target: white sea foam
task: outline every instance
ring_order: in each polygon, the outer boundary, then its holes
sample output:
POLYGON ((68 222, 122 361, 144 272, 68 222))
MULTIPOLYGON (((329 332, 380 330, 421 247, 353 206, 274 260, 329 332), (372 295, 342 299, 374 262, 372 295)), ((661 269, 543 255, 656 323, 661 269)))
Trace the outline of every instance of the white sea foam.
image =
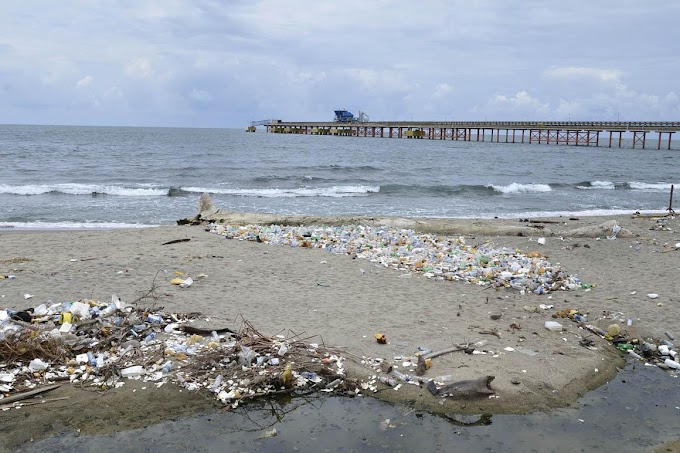
POLYGON ((92 185, 71 183, 73 184, 30 185, 20 185, 16 186, 6 185, 0 185, 0 193, 4 194, 21 195, 39 195, 54 192, 71 195, 90 195, 94 193, 111 195, 132 197, 155 196, 165 196, 169 193, 167 188, 152 188, 126 187, 107 185, 92 185))
POLYGON ((41 222, 0 222, 0 231, 4 229, 29 230, 87 230, 110 229, 132 229, 157 227, 157 225, 123 223, 103 222, 41 222))
POLYGON ((487 185, 496 191, 506 194, 529 193, 536 193, 549 192, 553 189, 547 184, 528 184, 512 183, 508 185, 487 185))
MULTIPOLYGON (((637 190, 651 192, 665 192, 670 190, 672 183, 652 183, 634 182, 630 182, 629 187, 633 190, 637 190)), ((675 186, 680 186, 680 184, 675 184, 675 186)))
POLYGON ((578 189, 589 190, 615 190, 615 183, 608 181, 591 181, 588 186, 577 186, 578 189))
MULTIPOLYGON (((635 210, 617 209, 592 209, 594 210, 566 211, 540 211, 513 213, 507 213, 491 216, 478 215, 471 218, 500 218, 505 219, 528 218, 540 218, 551 217, 549 218, 562 217, 566 218, 573 217, 587 217, 600 216, 605 217, 609 216, 630 215, 636 212, 635 210)), ((638 212, 645 215, 656 214, 664 214, 664 210, 639 210, 638 212)))
POLYGON ((196 187, 182 187, 182 190, 189 192, 203 193, 204 192, 216 194, 233 195, 248 197, 279 198, 306 197, 347 197, 366 196, 371 193, 376 193, 380 191, 380 186, 333 186, 331 187, 318 187, 312 188, 308 187, 289 189, 270 188, 264 189, 206 188, 196 187))

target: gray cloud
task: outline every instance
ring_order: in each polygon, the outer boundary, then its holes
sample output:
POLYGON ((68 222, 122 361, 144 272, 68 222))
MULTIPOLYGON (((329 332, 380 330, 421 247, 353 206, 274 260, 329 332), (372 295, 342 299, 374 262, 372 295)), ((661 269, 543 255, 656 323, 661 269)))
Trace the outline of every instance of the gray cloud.
POLYGON ((680 11, 680 3, 636 2, 629 0, 574 1, 559 4, 537 0, 496 2, 490 0, 362 1, 324 2, 260 0, 245 1, 191 0, 90 2, 86 1, 45 2, 30 0, 2 3, 0 11, 0 122, 13 123, 241 127, 251 120, 276 117, 288 120, 329 119, 336 107, 367 111, 373 119, 610 119, 677 120, 680 107, 676 77, 680 66, 675 19, 680 11))

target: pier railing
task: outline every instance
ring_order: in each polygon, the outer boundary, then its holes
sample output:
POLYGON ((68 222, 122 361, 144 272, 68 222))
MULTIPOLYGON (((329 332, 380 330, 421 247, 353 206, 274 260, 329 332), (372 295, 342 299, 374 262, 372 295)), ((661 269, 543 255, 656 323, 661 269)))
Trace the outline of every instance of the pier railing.
POLYGON ((475 141, 484 141, 490 137, 490 142, 561 144, 587 146, 615 146, 622 147, 624 133, 632 133, 632 147, 646 147, 648 133, 656 133, 657 149, 661 149, 662 136, 667 135, 668 149, 671 149, 671 138, 673 133, 680 131, 680 122, 628 121, 499 121, 375 121, 356 123, 318 122, 286 122, 277 120, 267 125, 267 132, 278 133, 375 137, 429 139, 475 141), (600 138, 603 133, 608 133, 608 140, 600 138))

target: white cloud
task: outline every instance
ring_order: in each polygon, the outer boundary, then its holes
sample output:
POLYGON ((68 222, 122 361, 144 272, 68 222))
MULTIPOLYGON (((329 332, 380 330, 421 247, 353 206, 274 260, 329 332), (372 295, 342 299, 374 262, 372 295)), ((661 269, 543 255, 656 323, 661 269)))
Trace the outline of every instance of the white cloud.
POLYGON ((547 113, 550 107, 549 103, 543 102, 532 96, 526 91, 522 90, 517 92, 514 96, 498 95, 493 96, 489 101, 489 104, 504 110, 514 110, 520 113, 532 112, 539 113, 547 113))
POLYGON ((619 83, 621 76, 621 71, 610 69, 604 69, 585 67, 558 67, 545 70, 545 75, 549 77, 569 79, 572 78, 588 78, 600 80, 600 81, 609 83, 610 82, 619 83))
POLYGON ((204 103, 208 103, 212 101, 214 99, 213 97, 209 92, 195 88, 191 90, 190 97, 193 100, 204 103))
POLYGON ((131 77, 145 79, 150 78, 154 74, 154 70, 151 63, 148 59, 140 58, 136 58, 135 60, 129 61, 125 67, 125 73, 131 77))
POLYGON ((321 71, 317 72, 313 71, 309 71, 295 72, 289 71, 287 74, 288 80, 294 83, 299 84, 314 84, 323 81, 327 77, 325 72, 321 71))
POLYGON ((85 87, 89 86, 92 82, 93 81, 93 77, 89 75, 86 75, 86 76, 82 78, 77 82, 76 86, 79 87, 85 87))
POLYGON ((440 83, 438 84, 437 84, 431 96, 431 99, 436 100, 441 99, 446 97, 452 92, 452 88, 449 84, 445 83, 440 83))

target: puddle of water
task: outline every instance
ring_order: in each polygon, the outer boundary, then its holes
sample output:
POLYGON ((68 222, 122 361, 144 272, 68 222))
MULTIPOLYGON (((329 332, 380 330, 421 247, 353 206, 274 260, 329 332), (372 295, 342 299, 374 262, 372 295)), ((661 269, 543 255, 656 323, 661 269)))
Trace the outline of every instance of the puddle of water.
POLYGON ((256 402, 232 412, 215 410, 195 416, 105 436, 77 436, 70 432, 48 438, 27 446, 23 451, 58 452, 75 450, 119 453, 165 451, 225 452, 337 451, 366 453, 378 451, 401 452, 424 451, 554 452, 595 451, 637 452, 652 451, 665 442, 678 437, 677 428, 680 424, 680 379, 657 368, 634 365, 620 372, 613 381, 581 398, 575 407, 528 415, 437 416, 416 411, 406 406, 397 406, 366 397, 351 399, 323 396, 256 402), (274 427, 277 435, 267 438, 259 438, 274 427))

